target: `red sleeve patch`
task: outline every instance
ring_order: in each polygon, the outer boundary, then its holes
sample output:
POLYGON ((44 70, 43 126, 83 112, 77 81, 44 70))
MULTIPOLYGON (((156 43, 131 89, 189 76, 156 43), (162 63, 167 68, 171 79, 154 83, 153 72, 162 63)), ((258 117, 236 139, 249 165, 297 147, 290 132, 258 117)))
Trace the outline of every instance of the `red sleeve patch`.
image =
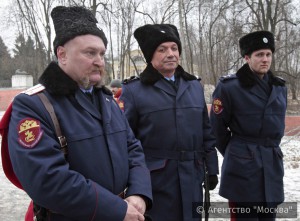
POLYGON ((37 120, 32 118, 25 118, 20 121, 17 128, 19 136, 18 140, 21 145, 26 148, 33 148, 40 140, 42 136, 43 132, 41 129, 40 124, 41 123, 37 120))
POLYGON ((222 101, 218 98, 215 98, 213 101, 213 106, 212 104, 213 112, 216 114, 220 114, 223 110, 224 109, 222 105, 222 101))

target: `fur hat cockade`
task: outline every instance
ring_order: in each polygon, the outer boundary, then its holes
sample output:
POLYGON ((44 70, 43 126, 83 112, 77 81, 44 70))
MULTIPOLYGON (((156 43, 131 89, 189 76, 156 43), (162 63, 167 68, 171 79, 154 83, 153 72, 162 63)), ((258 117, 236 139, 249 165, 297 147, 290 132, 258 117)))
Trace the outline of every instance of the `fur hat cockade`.
POLYGON ((274 36, 271 32, 267 31, 257 31, 248 34, 242 37, 239 41, 240 51, 243 58, 245 55, 249 55, 253 52, 257 50, 264 49, 270 49, 272 52, 273 53, 275 49, 274 36))
POLYGON ((174 42, 178 45, 179 54, 181 54, 181 50, 182 50, 180 38, 177 28, 174 25, 170 24, 154 24, 152 25, 148 24, 143 26, 136 29, 134 33, 134 37, 135 37, 143 53, 147 63, 150 63, 152 59, 153 55, 155 51, 159 45, 165 42, 174 42))
POLYGON ((57 6, 52 10, 51 14, 52 20, 53 18, 54 27, 56 34, 53 44, 55 54, 56 56, 58 46, 62 46, 68 41, 76 37, 77 36, 89 34, 97 36, 101 38, 106 48, 107 45, 107 39, 103 31, 97 27, 97 21, 95 17, 90 10, 83 7, 75 6, 69 7, 61 6, 57 6))

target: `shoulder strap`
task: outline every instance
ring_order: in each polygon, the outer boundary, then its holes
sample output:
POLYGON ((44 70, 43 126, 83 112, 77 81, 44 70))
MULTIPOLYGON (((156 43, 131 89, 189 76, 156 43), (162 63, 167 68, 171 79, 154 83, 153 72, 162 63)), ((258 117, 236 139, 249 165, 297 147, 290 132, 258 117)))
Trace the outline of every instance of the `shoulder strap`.
MULTIPOLYGON (((12 103, 11 103, 5 112, 0 121, 0 135, 2 136, 1 145, 1 149, 2 167, 4 172, 6 176, 9 180, 12 183, 17 187, 21 189, 24 189, 15 174, 12 167, 11 161, 9 156, 8 145, 8 134, 9 122, 11 117, 12 107, 12 103)), ((67 144, 65 136, 62 135, 60 126, 52 105, 46 96, 42 93, 38 93, 38 95, 49 113, 55 127, 55 131, 60 143, 61 149, 64 153, 65 157, 67 157, 67 144)))
POLYGON ((49 100, 44 93, 39 93, 36 95, 38 95, 44 105, 46 109, 49 113, 54 125, 56 134, 58 138, 61 148, 62 151, 64 152, 65 156, 66 157, 68 153, 67 150, 67 142, 65 136, 63 136, 61 130, 60 125, 54 110, 53 106, 50 102, 49 100))

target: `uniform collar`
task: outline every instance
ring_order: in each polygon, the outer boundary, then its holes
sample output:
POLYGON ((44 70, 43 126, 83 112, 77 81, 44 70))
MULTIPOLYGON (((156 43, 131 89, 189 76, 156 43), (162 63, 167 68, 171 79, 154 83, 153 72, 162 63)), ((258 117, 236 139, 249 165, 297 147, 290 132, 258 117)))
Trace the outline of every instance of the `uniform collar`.
MULTIPOLYGON (((248 64, 245 64, 238 70, 236 75, 242 86, 250 88, 257 84, 255 77, 256 77, 255 75, 250 68, 248 64)), ((279 86, 283 86, 285 85, 285 81, 284 80, 274 76, 272 72, 268 70, 267 75, 268 83, 271 85, 279 86)))
POLYGON ((93 91, 93 87, 92 87, 89 89, 80 88, 80 90, 84 93, 92 93, 93 91))
MULTIPOLYGON (((151 63, 148 63, 147 67, 145 69, 140 75, 140 80, 143 84, 152 85, 154 84, 161 79, 165 77, 157 71, 152 65, 151 63)), ((174 77, 181 77, 186 80, 188 81, 193 80, 197 80, 197 78, 195 76, 188 73, 184 71, 184 70, 180 65, 176 68, 174 77)))
POLYGON ((175 75, 171 76, 170 78, 168 77, 164 77, 166 80, 175 82, 175 75))
MULTIPOLYGON (((57 95, 63 95, 63 96, 75 94, 75 93, 79 88, 78 84, 72 79, 61 69, 57 63, 58 62, 51 62, 44 71, 40 78, 39 79, 39 83, 41 83, 46 89, 50 94, 57 95)), ((107 88, 104 86, 100 86, 102 87, 96 87, 93 89, 98 90, 102 90, 105 94, 112 95, 111 91, 107 88)))

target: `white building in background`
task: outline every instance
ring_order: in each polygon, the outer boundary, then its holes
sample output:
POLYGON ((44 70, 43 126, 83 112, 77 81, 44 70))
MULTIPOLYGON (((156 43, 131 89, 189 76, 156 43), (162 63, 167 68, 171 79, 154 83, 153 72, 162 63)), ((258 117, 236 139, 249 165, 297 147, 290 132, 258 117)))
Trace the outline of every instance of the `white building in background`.
POLYGON ((12 77, 12 88, 25 88, 32 87, 33 85, 33 79, 32 75, 30 75, 26 72, 19 69, 17 69, 15 73, 12 77))

